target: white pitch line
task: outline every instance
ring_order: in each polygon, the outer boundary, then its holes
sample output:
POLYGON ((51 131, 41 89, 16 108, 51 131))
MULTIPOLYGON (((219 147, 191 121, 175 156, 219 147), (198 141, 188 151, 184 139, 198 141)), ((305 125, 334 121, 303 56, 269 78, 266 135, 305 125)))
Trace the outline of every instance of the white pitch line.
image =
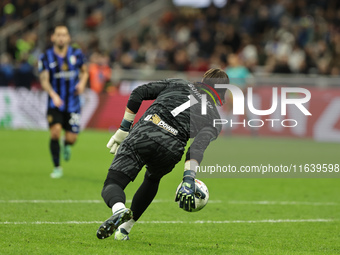
MULTIPOLYGON (((329 219, 273 219, 266 219, 264 220, 242 220, 208 221, 201 220, 195 221, 138 221, 137 224, 237 224, 241 223, 245 224, 262 223, 293 223, 316 222, 333 222, 339 220, 329 219)), ((5 221, 7 222, 0 222, 0 225, 48 225, 46 224, 53 225, 61 225, 74 224, 78 225, 85 224, 101 224, 103 221, 77 221, 55 222, 42 221, 30 222, 11 222, 5 221)))
POLYGON ((102 221, 75 221, 57 222, 40 221, 32 222, 11 222, 5 221, 7 222, 0 222, 0 225, 61 225, 74 224, 78 225, 85 224, 100 224, 104 222, 102 221))
POLYGON ((246 204, 265 205, 302 205, 321 206, 332 206, 339 205, 338 203, 332 202, 315 202, 297 201, 228 201, 229 204, 246 204))
MULTIPOLYGON (((79 203, 90 204, 104 203, 104 201, 102 200, 0 200, 0 203, 32 203, 36 204, 45 203, 70 204, 75 203, 75 204, 79 203)), ((173 201, 175 200, 158 200, 156 199, 151 202, 153 203, 168 203, 173 201)), ((209 203, 222 203, 222 201, 220 200, 209 200, 209 203)), ((132 200, 128 200, 125 202, 130 203, 132 202, 132 200)))
MULTIPOLYGON (((104 201, 102 200, 0 200, 0 203, 43 203, 63 203, 67 204, 78 203, 90 204, 94 203, 95 204, 100 203, 104 203, 104 201)), ((153 200, 153 203, 165 203, 172 202, 172 200, 159 200, 155 199, 157 200, 153 200)), ((209 203, 222 203, 222 201, 220 200, 209 200, 209 203)), ((128 200, 125 202, 130 203, 132 202, 132 200, 128 200)))
POLYGON ((278 220, 270 219, 266 219, 264 220, 235 220, 227 221, 229 220, 221 221, 205 221, 199 220, 190 222, 180 221, 141 221, 137 223, 146 224, 187 224, 185 223, 194 224, 223 224, 244 223, 285 223, 306 222, 331 222, 336 220, 330 219, 276 219, 278 220))
MULTIPOLYGON (((79 203, 90 204, 104 203, 104 201, 102 200, 0 200, 0 203, 40 203, 55 203, 60 204, 58 203, 65 204, 70 204, 75 203, 75 204, 79 203)), ((167 202, 168 201, 162 200, 155 200, 152 202, 157 203, 167 202)), ((127 200, 126 202, 131 202, 131 200, 127 200)))
MULTIPOLYGON (((318 202, 296 201, 224 201, 226 202, 219 200, 209 200, 209 204, 216 203, 236 204, 263 205, 298 205, 321 206, 335 206, 339 205, 339 203, 331 202, 318 202)), ((103 200, 0 200, 0 203, 37 203, 35 204, 41 203, 72 204, 84 203, 85 204, 97 204, 104 203, 103 200)), ((168 203, 174 201, 172 200, 167 200, 157 199, 152 201, 154 202, 152 203, 168 203)), ((127 200, 128 203, 131 203, 131 200, 127 200)))
POLYGON ((0 200, 0 203, 71 203, 69 204, 74 203, 103 203, 103 201, 101 200, 0 200))

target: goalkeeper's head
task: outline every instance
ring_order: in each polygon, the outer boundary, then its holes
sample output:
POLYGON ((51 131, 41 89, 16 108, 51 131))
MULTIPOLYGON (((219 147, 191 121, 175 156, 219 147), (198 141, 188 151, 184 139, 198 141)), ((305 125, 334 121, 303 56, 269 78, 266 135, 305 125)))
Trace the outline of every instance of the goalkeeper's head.
POLYGON ((210 86, 215 89, 215 90, 221 99, 221 100, 224 105, 225 101, 225 94, 227 89, 223 88, 215 88, 215 84, 229 84, 229 78, 225 71, 219 68, 211 68, 213 69, 209 69, 203 76, 202 83, 206 84, 210 86))

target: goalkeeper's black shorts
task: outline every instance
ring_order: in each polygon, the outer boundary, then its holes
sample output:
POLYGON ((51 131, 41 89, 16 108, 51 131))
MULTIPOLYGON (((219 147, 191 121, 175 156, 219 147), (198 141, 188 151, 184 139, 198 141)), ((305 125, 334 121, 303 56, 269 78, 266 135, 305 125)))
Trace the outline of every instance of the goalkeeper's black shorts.
POLYGON ((168 149, 166 144, 157 143, 146 136, 133 137, 129 136, 120 146, 116 155, 108 171, 117 171, 125 174, 133 181, 145 164, 147 169, 146 173, 150 178, 159 179, 171 171, 181 159, 183 152, 174 152, 168 149))

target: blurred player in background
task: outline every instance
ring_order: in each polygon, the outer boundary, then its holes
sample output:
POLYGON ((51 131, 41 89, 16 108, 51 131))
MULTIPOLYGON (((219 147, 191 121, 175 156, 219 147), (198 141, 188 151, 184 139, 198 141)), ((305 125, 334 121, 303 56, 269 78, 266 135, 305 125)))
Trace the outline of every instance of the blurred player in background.
POLYGON ((247 88, 251 83, 252 76, 248 68, 243 65, 238 55, 234 53, 232 53, 228 55, 228 66, 225 70, 230 80, 231 84, 236 85, 240 88, 242 89, 243 93, 247 93, 247 88))
MULTIPOLYGON (((245 97, 247 97, 247 88, 252 87, 254 82, 253 80, 253 76, 246 66, 244 66, 238 54, 232 53, 228 55, 228 66, 225 70, 230 80, 230 83, 237 86, 242 90, 245 97)), ((233 107, 233 98, 231 93, 227 93, 228 111, 229 112, 227 118, 233 119, 233 113, 232 115, 233 107)), ((245 114, 246 119, 251 119, 251 113, 247 110, 245 114)), ((256 128, 250 128, 252 135, 257 135, 256 128)), ((228 135, 231 135, 231 127, 226 130, 228 135)), ((248 107, 244 108, 248 110, 248 107)))
POLYGON ((139 86, 131 93, 121 126, 110 140, 107 146, 112 154, 116 155, 110 167, 102 192, 102 196, 106 204, 112 209, 113 215, 102 224, 97 231, 97 237, 101 239, 108 238, 115 231, 115 240, 125 240, 129 239, 128 235, 133 225, 140 217, 150 204, 156 195, 161 178, 172 170, 181 159, 189 138, 195 138, 186 155, 182 185, 176 195, 176 201, 180 202, 180 207, 188 211, 195 207, 194 195, 198 192, 204 198, 205 194, 195 187, 196 168, 202 160, 204 152, 211 141, 217 138, 221 130, 221 125, 213 127, 213 120, 220 118, 214 102, 222 106, 226 89, 214 89, 215 84, 229 84, 228 75, 222 69, 210 69, 204 75, 202 83, 192 83, 179 79, 168 79, 139 86), (125 196, 124 189, 134 179, 145 164, 147 168, 143 182, 133 197, 131 209, 125 207, 125 196), (135 116, 138 111, 143 100, 155 100, 154 103, 150 106, 135 126, 131 129, 135 116), (201 114, 202 104, 202 93, 207 97, 207 114, 201 114))
POLYGON ((50 130, 50 151, 52 156, 54 167, 51 177, 56 178, 62 177, 63 171, 60 165, 60 145, 59 141, 62 129, 66 130, 63 148, 63 152, 64 160, 69 160, 71 155, 71 147, 76 141, 80 126, 80 112, 81 108, 79 95, 84 92, 88 77, 87 67, 84 61, 84 57, 80 49, 73 48, 69 45, 71 40, 67 27, 63 25, 55 26, 54 32, 51 37, 53 47, 47 50, 41 57, 38 63, 40 75, 40 81, 43 88, 48 94, 48 103, 47 118, 50 130))

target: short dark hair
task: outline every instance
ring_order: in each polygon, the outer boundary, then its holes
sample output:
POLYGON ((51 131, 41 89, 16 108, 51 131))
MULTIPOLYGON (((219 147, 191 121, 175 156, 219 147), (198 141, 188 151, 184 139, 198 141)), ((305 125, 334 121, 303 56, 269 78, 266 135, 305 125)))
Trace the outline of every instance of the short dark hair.
POLYGON ((203 78, 202 82, 209 85, 213 86, 215 84, 229 84, 229 78, 226 72, 223 70, 219 68, 211 68, 213 69, 209 69, 203 76, 203 78))
POLYGON ((65 27, 68 31, 68 27, 64 24, 62 23, 58 23, 58 24, 54 26, 53 33, 55 33, 56 29, 59 27, 65 27))
MULTIPOLYGON (((218 84, 229 84, 229 78, 226 72, 223 70, 219 68, 211 68, 213 69, 209 69, 203 76, 202 83, 209 85, 212 87, 216 87, 213 85, 218 84)), ((216 91, 220 97, 222 102, 222 105, 225 101, 225 93, 227 89, 223 88, 215 88, 216 91)))

